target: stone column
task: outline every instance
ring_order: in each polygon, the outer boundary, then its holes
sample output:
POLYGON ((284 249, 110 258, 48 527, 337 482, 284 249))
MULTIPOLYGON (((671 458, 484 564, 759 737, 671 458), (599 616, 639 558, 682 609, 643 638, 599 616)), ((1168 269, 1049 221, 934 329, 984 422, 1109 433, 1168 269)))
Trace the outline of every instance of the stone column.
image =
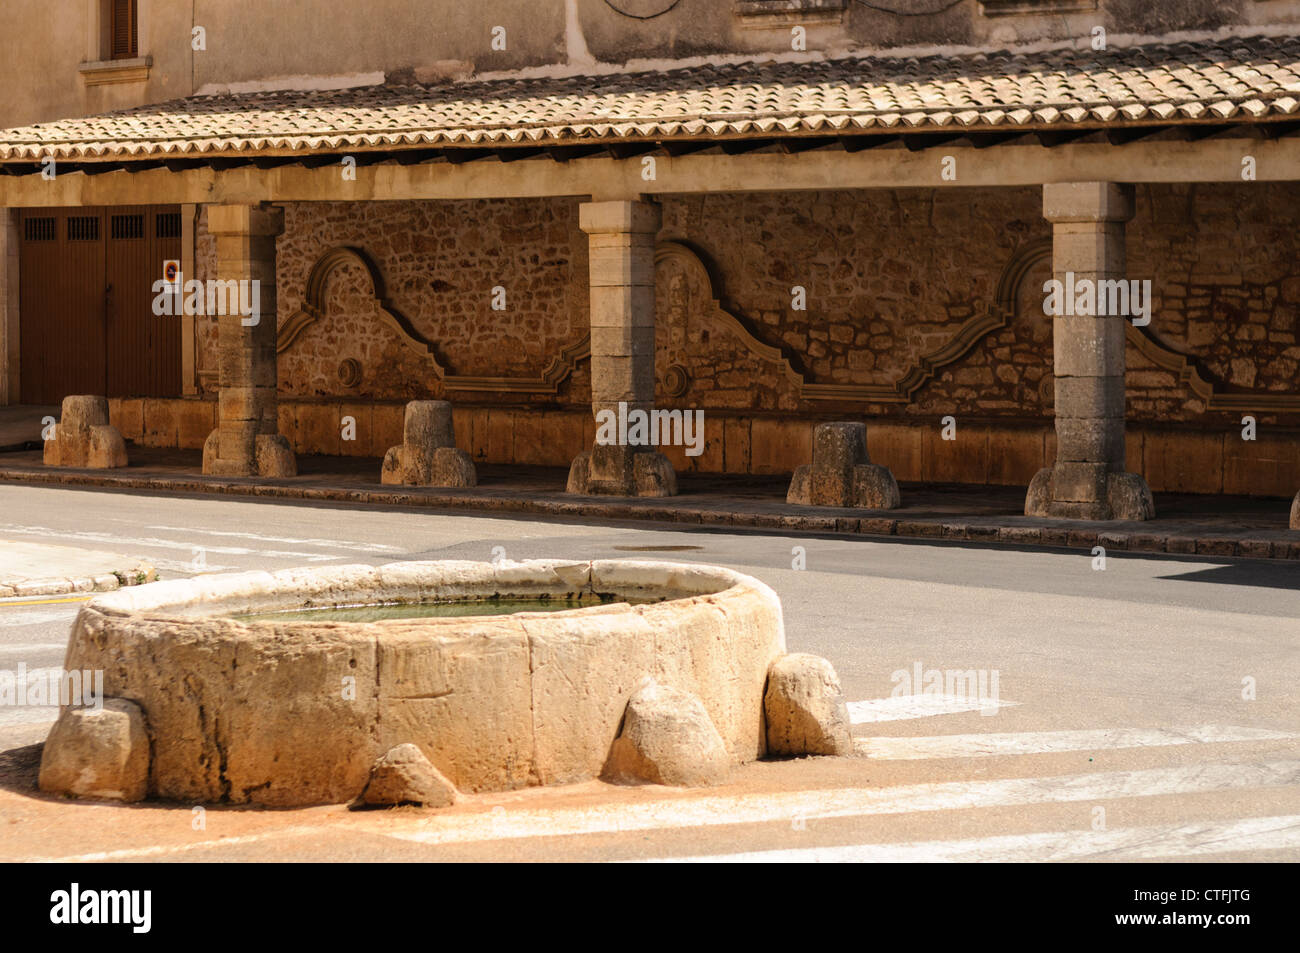
MULTIPOLYGON (((1025 515, 1099 520, 1114 519, 1144 520, 1155 515, 1150 492, 1142 476, 1125 472, 1125 350, 1127 314, 1073 314, 1063 306, 1052 316, 1057 446, 1055 466, 1040 471, 1030 484, 1025 515)), ((1095 291, 1100 281, 1125 279, 1125 223, 1133 214, 1132 187, 1106 182, 1044 184, 1044 215, 1053 225, 1053 274, 1062 289, 1081 288, 1081 282, 1091 282, 1095 291)))
MULTIPOLYGON (((607 411, 615 420, 638 411, 648 414, 653 407, 655 379, 655 240, 662 220, 659 205, 636 201, 587 202, 580 207, 580 228, 589 235, 592 404, 599 425, 607 411)), ((666 457, 647 446, 601 442, 600 427, 594 448, 575 457, 569 474, 568 493, 666 497, 676 493, 676 475, 666 457)))
POLYGON ((266 206, 216 205, 208 207, 208 230, 215 237, 217 260, 216 280, 225 283, 220 292, 229 312, 218 317, 219 400, 217 429, 210 434, 204 446, 203 473, 216 475, 277 477, 296 476, 296 461, 286 439, 278 433, 277 376, 276 238, 283 230, 283 210, 266 206), (238 304, 241 299, 252 306, 247 314, 238 304))
POLYGON ((19 375, 20 371, 19 252, 19 215, 16 209, 0 207, 0 405, 20 403, 19 375))

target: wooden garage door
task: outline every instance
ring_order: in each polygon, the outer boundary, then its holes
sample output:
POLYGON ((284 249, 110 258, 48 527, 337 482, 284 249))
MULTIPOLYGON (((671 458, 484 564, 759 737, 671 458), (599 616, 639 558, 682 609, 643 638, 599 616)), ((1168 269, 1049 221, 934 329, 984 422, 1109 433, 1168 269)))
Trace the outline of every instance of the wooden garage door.
POLYGON ((181 393, 181 318, 153 315, 153 283, 162 276, 164 260, 181 258, 180 210, 175 207, 34 209, 23 213, 20 258, 20 361, 21 399, 27 403, 57 404, 68 394, 175 397, 181 393))

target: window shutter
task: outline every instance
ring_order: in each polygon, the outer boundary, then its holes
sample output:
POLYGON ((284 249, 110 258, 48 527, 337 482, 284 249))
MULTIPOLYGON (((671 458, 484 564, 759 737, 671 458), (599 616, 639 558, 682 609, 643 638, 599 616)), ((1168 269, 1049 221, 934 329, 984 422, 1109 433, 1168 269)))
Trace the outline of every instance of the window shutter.
POLYGON ((111 59, 130 59, 137 55, 137 26, 136 22, 137 0, 111 0, 111 59))

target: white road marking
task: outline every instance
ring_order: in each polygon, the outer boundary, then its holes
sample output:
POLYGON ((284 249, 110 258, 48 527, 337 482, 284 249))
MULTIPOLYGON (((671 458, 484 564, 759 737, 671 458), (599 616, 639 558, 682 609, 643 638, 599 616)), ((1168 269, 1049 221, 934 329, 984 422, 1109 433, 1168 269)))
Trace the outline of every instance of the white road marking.
MULTIPOLYGON (((148 561, 156 570, 170 574, 183 574, 188 575, 197 574, 201 571, 195 569, 192 561, 174 560, 163 558, 150 557, 148 561)), ((206 573, 230 571, 238 571, 240 567, 214 564, 206 561, 201 572, 206 573)))
POLYGON ((67 648, 67 641, 60 642, 30 643, 0 643, 0 655, 10 655, 24 653, 33 653, 46 652, 54 650, 62 651, 67 648))
POLYGON ((1201 856, 1231 852, 1300 848, 1300 814, 1225 821, 1129 828, 1104 831, 1083 830, 999 836, 967 840, 855 845, 654 859, 650 863, 810 863, 1043 862, 1100 859, 1111 861, 1201 856))
POLYGON ((1300 784, 1300 759, 1262 763, 1200 765, 1048 777, 936 783, 876 788, 827 789, 728 796, 693 797, 634 804, 609 804, 558 810, 528 810, 435 817, 415 822, 424 829, 403 829, 390 825, 375 825, 369 832, 426 844, 446 844, 498 840, 778 822, 787 824, 797 817, 807 819, 880 815, 1157 796, 1300 784))
POLYGON ((18 606, 7 606, 0 603, 0 628, 13 628, 40 625, 61 621, 71 624, 84 603, 78 602, 57 607, 43 608, 35 610, 21 611, 18 606))
POLYGON ((1207 725, 1184 728, 1156 729, 1109 729, 1013 733, 963 734, 920 737, 855 737, 856 751, 869 758, 895 760, 933 759, 982 756, 1001 756, 1155 746, 1170 746, 1190 744, 1280 740, 1300 737, 1296 734, 1256 728, 1207 725))
MULTIPOLYGON (((49 528, 9 525, 0 525, 0 534, 37 536, 46 541, 57 540, 69 540, 99 544, 110 543, 116 548, 125 546, 182 550, 189 552, 195 548, 194 543, 188 540, 179 541, 153 537, 128 537, 110 533, 86 531, 74 532, 53 530, 49 528)), ((309 562, 333 560, 338 556, 317 553, 286 550, 273 550, 226 546, 205 545, 201 547, 205 552, 223 555, 257 555, 270 558, 288 558, 303 559, 309 562)))
POLYGON ((917 718, 984 710, 994 711, 998 708, 1018 705, 1018 702, 992 699, 982 699, 942 694, 917 694, 850 702, 847 706, 852 724, 856 724, 917 718))
POLYGON ((193 851, 241 845, 276 839, 309 836, 318 836, 326 832, 344 830, 336 827, 295 827, 283 830, 258 834, 236 836, 187 844, 152 846, 57 857, 33 858, 26 862, 43 863, 89 863, 124 859, 136 857, 163 856, 193 851))
POLYGON ((200 534, 210 536, 236 538, 262 542, 283 543, 297 545, 307 545, 351 551, 371 553, 400 553, 405 552, 401 547, 383 544, 312 538, 298 538, 205 529, 193 527, 177 527, 162 525, 148 525, 145 529, 181 533, 188 535, 200 534))

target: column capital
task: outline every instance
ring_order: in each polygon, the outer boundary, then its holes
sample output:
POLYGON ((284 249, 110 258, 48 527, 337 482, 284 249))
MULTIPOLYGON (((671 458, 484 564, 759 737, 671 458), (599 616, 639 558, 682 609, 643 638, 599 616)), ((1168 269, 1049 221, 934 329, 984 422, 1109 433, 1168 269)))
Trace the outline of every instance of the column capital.
POLYGON ((661 207, 656 203, 637 201, 599 201, 583 203, 579 207, 579 227, 588 234, 611 233, 625 233, 656 234, 661 227, 662 213, 661 207))
POLYGON ((1053 223, 1090 222, 1126 222, 1134 216, 1133 189, 1131 185, 1109 182, 1073 182, 1069 183, 1048 183, 1043 185, 1043 213, 1045 218, 1053 223))
POLYGON ((284 209, 266 204, 242 205, 207 205, 207 222, 208 232, 213 235, 247 235, 255 237, 276 237, 284 232, 284 209))

